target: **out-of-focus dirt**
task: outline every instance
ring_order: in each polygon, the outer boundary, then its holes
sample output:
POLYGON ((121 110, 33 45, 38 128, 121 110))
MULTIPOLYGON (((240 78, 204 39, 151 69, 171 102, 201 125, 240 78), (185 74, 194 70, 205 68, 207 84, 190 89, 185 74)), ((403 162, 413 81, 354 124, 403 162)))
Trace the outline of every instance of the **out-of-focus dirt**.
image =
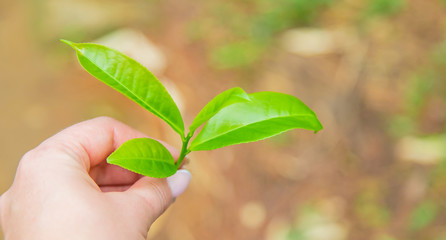
MULTIPOLYGON (((314 240, 325 239, 444 239, 446 233, 444 229, 446 205, 439 200, 446 197, 445 182, 432 171, 438 166, 399 160, 395 146, 402 137, 393 135, 389 127, 392 117, 404 111, 406 86, 414 73, 430 64, 431 52, 444 39, 445 6, 438 1, 411 0, 401 13, 388 19, 372 21, 363 32, 356 30, 352 20, 359 5, 347 0, 338 3, 323 15, 323 28, 337 37, 336 50, 323 54, 303 56, 288 52, 281 47, 279 40, 265 58, 252 69, 237 71, 212 70, 207 61, 206 47, 188 38, 188 23, 201 8, 190 3, 170 0, 146 5, 138 1, 115 4, 140 15, 123 14, 109 23, 112 30, 122 26, 138 28, 165 53, 167 61, 166 70, 161 75, 169 79, 176 94, 180 95, 183 114, 187 124, 206 102, 221 91, 236 86, 241 86, 249 92, 262 91, 280 91, 297 96, 316 111, 325 129, 316 134, 302 130, 296 130, 269 140, 206 152, 191 153, 188 167, 193 175, 190 187, 172 206, 152 228, 148 239, 194 240, 211 239, 310 239, 314 240), (437 204, 436 219, 423 229, 411 230, 411 217, 415 207, 426 201, 437 204), (300 238, 292 232, 305 232, 305 228, 317 231, 325 237, 300 238), (135 8, 141 5, 160 19, 145 22, 143 11, 135 8), (317 221, 309 212, 314 211, 317 221)), ((72 52, 57 41, 71 25, 68 21, 39 34, 46 22, 36 27, 37 5, 44 11, 53 12, 48 17, 57 17, 58 5, 49 0, 38 3, 32 1, 0 3, 0 70, 1 74, 0 103, 1 108, 0 141, 0 192, 5 192, 12 182, 17 165, 22 155, 59 130, 80 121, 103 115, 108 115, 177 147, 180 141, 172 130, 158 119, 93 78, 79 67, 72 52)), ((442 134, 445 128, 444 99, 433 98, 423 110, 419 122, 428 133, 442 134)), ((101 36, 99 32, 89 35, 96 26, 106 34, 108 15, 99 15, 91 21, 85 39, 91 40, 101 36)), ((96 0, 91 9, 105 3, 96 0)), ((109 13, 115 16, 121 13, 110 8, 109 13)))

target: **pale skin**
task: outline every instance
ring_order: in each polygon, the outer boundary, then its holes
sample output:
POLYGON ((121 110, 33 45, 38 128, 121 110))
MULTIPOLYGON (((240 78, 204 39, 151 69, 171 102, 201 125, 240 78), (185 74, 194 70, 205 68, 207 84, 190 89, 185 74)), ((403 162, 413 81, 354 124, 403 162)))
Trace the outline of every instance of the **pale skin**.
MULTIPOLYGON (((105 162, 106 157, 124 142, 131 139, 147 136, 111 118, 101 117, 76 124, 58 133, 24 155, 19 164, 13 185, 0 198, 0 222, 6 239, 132 239, 146 239, 150 226, 186 188, 190 180, 190 173, 185 170, 181 170, 167 180, 144 177, 105 162)), ((170 147, 166 146, 176 158, 179 154, 170 147)))

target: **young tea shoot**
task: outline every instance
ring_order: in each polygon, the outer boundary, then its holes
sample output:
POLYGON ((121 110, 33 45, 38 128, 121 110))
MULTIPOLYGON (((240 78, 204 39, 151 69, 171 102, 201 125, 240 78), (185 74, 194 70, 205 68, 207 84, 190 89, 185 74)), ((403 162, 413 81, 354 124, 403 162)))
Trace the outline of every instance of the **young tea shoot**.
POLYGON ((174 131, 178 133, 182 141, 182 146, 179 158, 175 160, 167 149, 156 140, 147 138, 138 138, 127 141, 123 144, 107 158, 107 162, 149 177, 163 178, 173 175, 180 167, 186 155, 192 151, 211 150, 231 145, 251 142, 265 139, 295 128, 311 130, 317 132, 323 128, 315 113, 301 101, 293 96, 276 92, 260 92, 248 94, 242 89, 237 87, 222 92, 204 106, 195 118, 186 133, 182 116, 175 102, 160 81, 148 70, 136 61, 120 52, 98 44, 88 43, 78 43, 62 40, 76 51, 78 59, 83 68, 102 82, 123 94, 166 122, 174 131), (202 130, 193 138, 196 131, 204 123, 202 130))

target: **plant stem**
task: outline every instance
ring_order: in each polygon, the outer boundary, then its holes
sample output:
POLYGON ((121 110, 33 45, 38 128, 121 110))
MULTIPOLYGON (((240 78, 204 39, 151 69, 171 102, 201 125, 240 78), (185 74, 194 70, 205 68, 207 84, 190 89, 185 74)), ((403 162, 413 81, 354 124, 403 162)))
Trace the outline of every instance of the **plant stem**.
POLYGON ((177 170, 180 167, 185 157, 190 151, 187 149, 189 141, 192 136, 191 134, 188 134, 186 138, 183 140, 182 147, 179 157, 177 160, 175 166, 176 164, 177 170))

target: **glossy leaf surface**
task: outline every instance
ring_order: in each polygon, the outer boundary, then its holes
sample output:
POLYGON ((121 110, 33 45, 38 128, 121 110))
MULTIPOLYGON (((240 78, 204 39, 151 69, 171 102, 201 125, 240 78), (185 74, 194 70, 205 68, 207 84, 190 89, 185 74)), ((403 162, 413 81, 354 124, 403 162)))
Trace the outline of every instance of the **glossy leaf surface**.
POLYGON ((192 142, 190 148, 191 151, 205 150, 210 150, 236 144, 256 141, 271 137, 291 129, 298 128, 312 130, 316 132, 323 128, 314 112, 298 99, 290 95, 274 92, 260 92, 249 95, 251 102, 247 102, 234 104, 223 109, 210 119, 197 136, 192 142))
POLYGON ((179 109, 168 92, 158 79, 148 70, 136 61, 117 51, 98 44, 86 43, 75 43, 64 40, 61 40, 75 49, 80 63, 89 73, 109 86, 120 92, 140 105, 162 119, 167 123, 178 133, 184 137, 184 124, 179 109))
POLYGON ((154 139, 146 138, 138 138, 127 141, 123 144, 107 158, 107 163, 114 164, 126 169, 149 177, 162 178, 168 177, 174 174, 177 170, 175 165, 175 161, 169 151, 160 143, 154 139))
POLYGON ((242 102, 250 101, 248 94, 242 89, 238 87, 233 88, 223 92, 218 95, 209 102, 204 107, 198 114, 189 128, 190 132, 194 132, 198 127, 207 121, 211 118, 222 109, 232 104, 242 102))

